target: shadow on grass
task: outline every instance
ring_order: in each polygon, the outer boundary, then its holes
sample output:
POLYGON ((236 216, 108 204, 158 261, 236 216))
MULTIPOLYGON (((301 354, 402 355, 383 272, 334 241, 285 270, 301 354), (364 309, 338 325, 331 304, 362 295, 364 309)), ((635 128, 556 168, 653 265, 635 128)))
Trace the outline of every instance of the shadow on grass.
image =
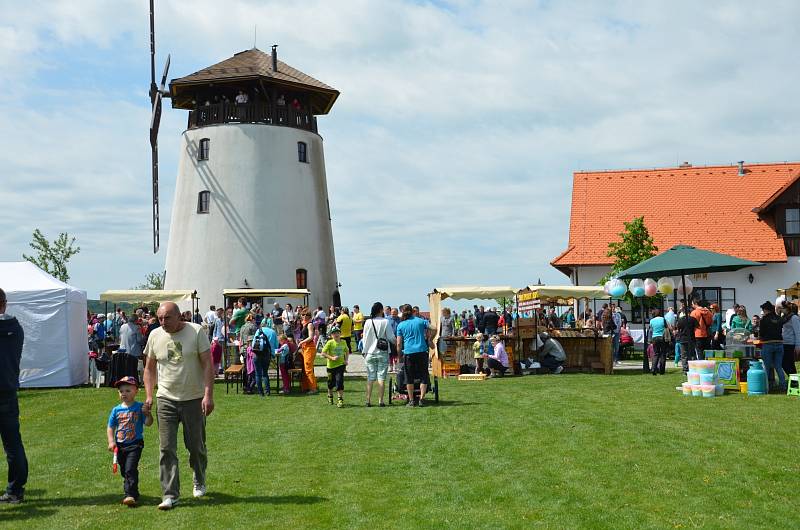
MULTIPOLYGON (((51 498, 46 497, 47 492, 43 490, 29 490, 26 494, 26 499, 23 503, 0 508, 0 525, 11 521, 54 516, 58 508, 105 505, 116 505, 120 504, 122 496, 116 493, 81 497, 76 496, 51 498)), ((204 508, 210 505, 251 504, 301 505, 309 505, 328 501, 326 497, 299 495, 277 495, 239 496, 218 492, 209 492, 203 500, 193 500, 178 505, 178 509, 204 508)), ((140 496, 138 508, 156 507, 161 501, 161 497, 147 496, 140 496)))

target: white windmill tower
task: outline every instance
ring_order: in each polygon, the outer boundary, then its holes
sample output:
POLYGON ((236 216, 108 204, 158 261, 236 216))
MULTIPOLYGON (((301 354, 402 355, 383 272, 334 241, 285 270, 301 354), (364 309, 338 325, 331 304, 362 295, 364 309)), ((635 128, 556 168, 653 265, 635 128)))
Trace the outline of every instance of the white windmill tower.
POLYGON ((276 45, 270 55, 256 48, 238 53, 222 62, 170 82, 169 90, 173 108, 189 109, 187 130, 183 133, 166 262, 165 289, 197 289, 201 297, 209 301, 220 299, 223 288, 308 288, 312 291, 311 305, 340 305, 322 141, 317 131, 316 115, 328 113, 340 92, 278 60, 276 45))
MULTIPOLYGON (((340 92, 278 60, 276 45, 270 55, 256 48, 238 53, 222 62, 170 82, 169 92, 151 88, 155 107, 150 139, 153 145, 154 251, 158 251, 157 140, 161 96, 171 98, 173 108, 189 110, 187 128, 182 137, 167 255, 165 289, 196 289, 201 297, 211 303, 222 298, 223 288, 308 288, 311 292, 310 305, 340 305, 322 141, 314 116, 328 113, 340 92)), ((151 50, 154 55, 151 6, 151 50)))

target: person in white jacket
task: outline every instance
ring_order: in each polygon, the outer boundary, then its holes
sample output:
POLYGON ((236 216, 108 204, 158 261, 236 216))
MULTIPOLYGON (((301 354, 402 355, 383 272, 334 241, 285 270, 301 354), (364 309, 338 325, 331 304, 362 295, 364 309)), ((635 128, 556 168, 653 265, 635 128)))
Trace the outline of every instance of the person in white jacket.
POLYGON ((376 301, 372 306, 369 319, 364 322, 362 345, 367 371, 366 407, 371 407, 371 400, 373 385, 377 382, 379 394, 379 407, 385 407, 384 399, 385 383, 388 371, 389 353, 390 345, 395 342, 395 336, 389 321, 384 317, 383 304, 376 301))

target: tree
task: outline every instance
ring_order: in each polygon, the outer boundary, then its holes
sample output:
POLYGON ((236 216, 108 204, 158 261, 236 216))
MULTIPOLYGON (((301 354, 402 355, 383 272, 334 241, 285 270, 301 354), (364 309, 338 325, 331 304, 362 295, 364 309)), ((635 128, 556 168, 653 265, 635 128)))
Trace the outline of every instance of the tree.
MULTIPOLYGON (((615 258, 610 272, 601 280, 601 284, 625 270, 639 263, 656 255, 658 250, 654 243, 644 222, 644 217, 642 216, 624 223, 625 230, 619 234, 621 241, 609 242, 607 256, 615 258)), ((628 291, 624 298, 632 306, 634 302, 633 296, 628 291)))
POLYGON ((49 274, 66 283, 70 277, 67 270, 67 264, 71 257, 79 253, 81 249, 73 246, 76 241, 75 237, 70 238, 67 233, 61 233, 51 244, 37 227, 32 234, 33 240, 30 245, 36 252, 36 256, 30 256, 23 254, 23 258, 32 263, 49 274))
POLYGON ((163 290, 164 286, 166 271, 161 272, 152 272, 147 274, 146 278, 144 283, 137 286, 133 289, 142 290, 163 290))

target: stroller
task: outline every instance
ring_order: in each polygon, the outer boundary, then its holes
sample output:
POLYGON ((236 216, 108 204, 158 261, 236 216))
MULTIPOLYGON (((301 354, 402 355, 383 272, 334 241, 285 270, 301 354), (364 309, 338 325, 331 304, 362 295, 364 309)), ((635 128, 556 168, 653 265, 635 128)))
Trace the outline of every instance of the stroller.
MULTIPOLYGON (((396 381, 390 377, 389 382, 389 406, 393 405, 393 400, 403 401, 407 402, 409 398, 406 384, 405 375, 403 371, 403 363, 401 362, 398 366, 396 377, 396 381)), ((433 376, 433 385, 430 381, 430 375, 429 373, 424 381, 428 387, 428 394, 433 393, 435 402, 439 403, 439 388, 438 377, 433 376)), ((415 381, 414 386, 414 394, 413 399, 418 400, 420 395, 420 387, 421 381, 415 381)))

